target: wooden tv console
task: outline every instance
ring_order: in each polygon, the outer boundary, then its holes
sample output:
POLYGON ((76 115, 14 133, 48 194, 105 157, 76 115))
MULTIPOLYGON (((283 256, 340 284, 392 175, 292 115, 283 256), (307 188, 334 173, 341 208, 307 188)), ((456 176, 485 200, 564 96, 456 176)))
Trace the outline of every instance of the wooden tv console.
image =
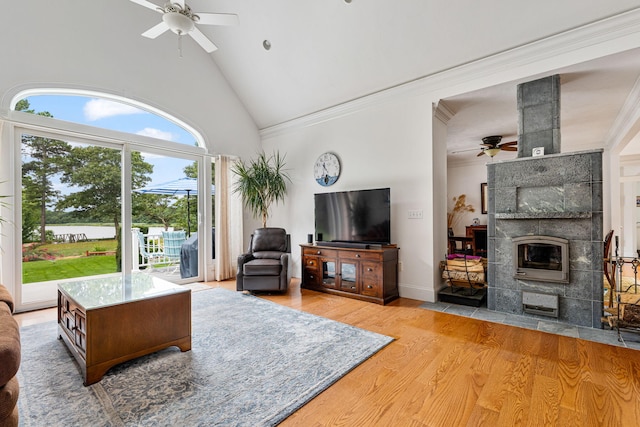
POLYGON ((319 245, 303 244, 301 248, 302 252, 302 278, 301 287, 314 290, 381 304, 385 304, 399 297, 398 286, 398 248, 394 245, 384 246, 378 249, 365 249, 345 247, 328 247, 319 245))

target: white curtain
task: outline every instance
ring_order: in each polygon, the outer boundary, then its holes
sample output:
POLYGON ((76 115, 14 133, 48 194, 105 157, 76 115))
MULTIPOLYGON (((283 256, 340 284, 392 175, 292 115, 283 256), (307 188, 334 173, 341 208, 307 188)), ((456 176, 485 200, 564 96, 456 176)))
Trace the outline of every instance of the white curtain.
MULTIPOLYGON (((11 144, 9 134, 11 126, 0 118, 0 197, 0 217, 3 221, 0 221, 0 283, 5 285, 18 307, 20 307, 21 296, 19 286, 19 282, 15 276, 19 270, 19 264, 16 268, 14 244, 16 235, 20 236, 20 230, 14 223, 16 200, 15 194, 16 182, 16 178, 10 174, 15 174, 15 170, 11 165, 15 156, 10 148, 11 144)), ((19 150, 20 146, 15 149, 19 150)))
POLYGON ((220 281, 235 277, 237 266, 237 257, 242 253, 243 227, 243 213, 241 197, 233 192, 234 175, 231 171, 232 164, 237 161, 227 156, 217 156, 215 162, 215 183, 216 187, 215 196, 215 237, 216 255, 215 280, 220 281))
MULTIPOLYGON (((8 211, 9 205, 13 200, 10 196, 13 192, 12 184, 15 189, 14 179, 10 174, 11 169, 9 166, 12 155, 7 149, 9 145, 4 139, 9 137, 3 134, 4 121, 0 118, 0 203, 0 251, 2 250, 2 238, 4 235, 1 230, 3 222, 7 222, 10 216, 8 211), (7 209, 2 209, 3 205, 7 209)), ((0 258, 1 258, 2 252, 0 252, 0 258)))
POLYGON ((8 175, 9 169, 4 163, 6 162, 6 158, 10 157, 9 152, 3 152, 4 144, 3 138, 4 136, 2 131, 4 125, 4 121, 0 118, 0 153, 4 159, 0 164, 0 190, 3 190, 0 193, 0 202, 3 202, 0 205, 0 218, 5 218, 2 220, 0 220, 0 248, 2 248, 2 241, 1 225, 3 221, 6 221, 6 216, 7 212, 3 212, 2 205, 8 203, 7 195, 12 193, 9 189, 9 182, 13 182, 13 179, 8 175))

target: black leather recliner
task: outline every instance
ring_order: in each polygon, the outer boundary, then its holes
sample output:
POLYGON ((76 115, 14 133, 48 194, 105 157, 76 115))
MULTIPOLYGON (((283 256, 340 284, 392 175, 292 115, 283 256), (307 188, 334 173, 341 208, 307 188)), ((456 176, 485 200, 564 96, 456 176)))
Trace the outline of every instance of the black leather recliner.
POLYGON ((259 228, 252 234, 248 252, 239 256, 238 261, 236 282, 238 291, 278 291, 283 292, 287 290, 291 276, 289 265, 290 261, 290 237, 283 228, 259 228))

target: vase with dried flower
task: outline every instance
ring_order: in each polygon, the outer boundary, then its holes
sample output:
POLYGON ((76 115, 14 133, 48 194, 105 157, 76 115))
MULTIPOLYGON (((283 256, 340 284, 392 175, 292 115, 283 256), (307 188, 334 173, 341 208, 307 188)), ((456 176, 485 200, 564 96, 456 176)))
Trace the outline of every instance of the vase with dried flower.
POLYGON ((470 204, 466 203, 466 194, 462 194, 456 197, 453 197, 453 208, 448 212, 447 217, 447 226, 450 231, 451 232, 455 226, 459 223, 464 213, 469 212, 475 212, 474 207, 470 204))

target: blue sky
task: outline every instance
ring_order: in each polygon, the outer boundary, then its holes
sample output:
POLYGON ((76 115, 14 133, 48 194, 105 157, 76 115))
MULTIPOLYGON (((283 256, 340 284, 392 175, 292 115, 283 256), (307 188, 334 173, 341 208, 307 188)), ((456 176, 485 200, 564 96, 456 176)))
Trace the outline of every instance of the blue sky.
MULTIPOLYGON (((159 116, 128 105, 105 99, 76 96, 52 95, 39 95, 27 97, 31 108, 36 112, 48 111, 54 118, 58 119, 97 127, 153 137, 190 145, 195 145, 195 138, 181 127, 159 116)), ((154 165, 154 171, 152 175, 152 183, 154 184, 166 182, 183 177, 183 168, 192 163, 186 160, 149 155, 145 155, 145 160, 154 165)))
POLYGON ((42 95, 27 97, 31 108, 37 112, 48 111, 57 119, 80 123, 103 128, 156 137, 190 145, 195 143, 194 137, 179 126, 163 118, 131 106, 104 99, 91 98, 80 96, 42 95))

